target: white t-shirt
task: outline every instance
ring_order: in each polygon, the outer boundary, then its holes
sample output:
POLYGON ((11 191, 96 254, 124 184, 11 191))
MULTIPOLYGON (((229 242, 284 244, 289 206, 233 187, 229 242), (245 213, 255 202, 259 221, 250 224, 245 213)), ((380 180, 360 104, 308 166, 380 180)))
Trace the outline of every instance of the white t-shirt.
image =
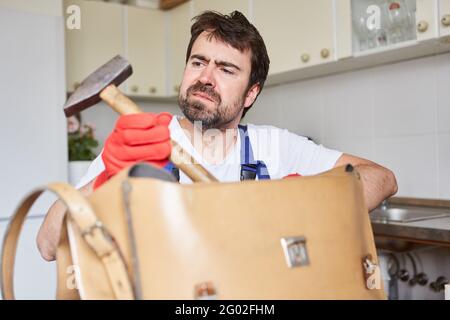
MULTIPOLYGON (((264 126, 248 124, 248 133, 251 145, 253 150, 254 160, 264 161, 271 179, 279 179, 291 174, 299 174, 304 176, 317 174, 332 169, 342 152, 326 148, 311 141, 304 137, 292 133, 285 129, 277 128, 273 126, 264 126)), ((192 144, 190 140, 181 127, 177 118, 174 116, 169 126, 171 139, 175 141, 193 157, 196 161, 202 165, 220 181, 225 182, 231 182, 240 181, 240 172, 241 168, 240 155, 241 142, 239 136, 233 149, 222 163, 214 165, 205 162, 192 144)), ((84 186, 99 175, 105 168, 100 154, 92 163, 84 177, 77 183, 77 188, 84 186)), ((191 181, 184 173, 180 171, 180 183, 191 183, 191 181)))

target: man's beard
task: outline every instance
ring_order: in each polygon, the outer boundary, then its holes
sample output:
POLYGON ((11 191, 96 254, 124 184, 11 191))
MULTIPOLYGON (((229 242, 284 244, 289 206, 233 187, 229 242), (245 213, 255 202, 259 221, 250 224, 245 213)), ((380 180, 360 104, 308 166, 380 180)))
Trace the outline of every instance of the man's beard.
POLYGON ((179 100, 179 105, 185 117, 192 123, 200 121, 202 125, 202 130, 207 130, 212 128, 223 129, 240 114, 243 104, 243 97, 237 101, 232 105, 222 105, 222 100, 219 94, 214 91, 214 89, 200 82, 198 82, 188 88, 186 92, 186 96, 184 98, 180 93, 179 100), (200 101, 189 101, 195 92, 200 92, 206 94, 215 104, 215 108, 211 109, 200 101))

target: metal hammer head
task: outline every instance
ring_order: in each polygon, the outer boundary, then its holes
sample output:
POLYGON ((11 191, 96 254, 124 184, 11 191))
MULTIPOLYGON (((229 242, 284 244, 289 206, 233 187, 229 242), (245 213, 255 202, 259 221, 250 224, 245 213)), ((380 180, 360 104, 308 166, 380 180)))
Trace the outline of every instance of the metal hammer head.
POLYGON ((132 68, 129 62, 119 55, 118 55, 100 67, 86 78, 76 90, 72 94, 67 101, 64 107, 64 111, 67 118, 93 105, 97 104, 101 100, 100 95, 103 89, 112 84, 118 86, 132 74, 132 68))

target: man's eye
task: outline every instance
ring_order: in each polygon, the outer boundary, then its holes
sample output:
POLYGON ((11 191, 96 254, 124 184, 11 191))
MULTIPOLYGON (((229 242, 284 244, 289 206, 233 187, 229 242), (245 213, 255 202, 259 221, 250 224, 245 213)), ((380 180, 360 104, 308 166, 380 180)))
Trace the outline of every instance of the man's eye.
POLYGON ((193 66, 197 66, 196 67, 201 65, 202 64, 198 61, 193 61, 192 64, 193 66))
POLYGON ((227 74, 231 74, 230 75, 234 74, 233 71, 229 70, 230 69, 223 68, 222 71, 227 74))

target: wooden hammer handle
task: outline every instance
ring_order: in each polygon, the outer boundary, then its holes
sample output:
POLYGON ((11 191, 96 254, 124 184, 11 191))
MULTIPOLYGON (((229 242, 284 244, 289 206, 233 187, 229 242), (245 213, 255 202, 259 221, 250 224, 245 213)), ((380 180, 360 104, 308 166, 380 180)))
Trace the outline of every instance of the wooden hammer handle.
MULTIPOLYGON (((171 139, 172 149, 170 160, 194 182, 209 182, 218 181, 215 177, 202 166, 195 161, 178 143, 171 139)), ((121 115, 141 113, 142 112, 138 106, 130 99, 126 96, 113 84, 111 84, 103 90, 100 94, 101 99, 105 101, 109 106, 121 115)))

